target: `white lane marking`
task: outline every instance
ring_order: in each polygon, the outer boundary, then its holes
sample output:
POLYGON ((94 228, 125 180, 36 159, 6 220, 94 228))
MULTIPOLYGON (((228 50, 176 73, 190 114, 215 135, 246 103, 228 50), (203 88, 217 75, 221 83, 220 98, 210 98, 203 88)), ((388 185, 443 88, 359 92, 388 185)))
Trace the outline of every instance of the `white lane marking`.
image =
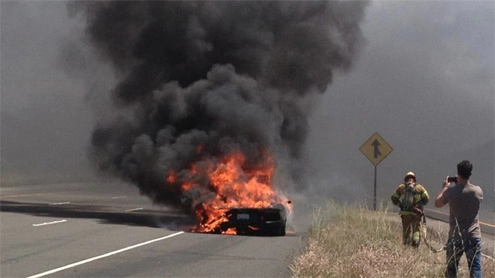
POLYGON ((143 210, 142 206, 141 208, 137 208, 125 210, 125 212, 131 212, 136 211, 143 210))
POLYGON ((61 271, 67 269, 84 264, 120 253, 126 251, 139 247, 159 241, 173 237, 185 233, 182 231, 170 235, 155 239, 151 240, 131 246, 127 247, 114 251, 98 256, 94 257, 74 263, 58 268, 41 273, 37 274, 27 277, 28 278, 36 278, 41 277, 61 271))
POLYGON ((63 219, 63 220, 48 222, 41 223, 37 224, 33 224, 34 227, 42 226, 47 225, 57 224, 60 223, 67 222, 67 220, 63 219))
POLYGON ((9 195, 0 195, 0 198, 14 198, 30 196, 49 195, 47 194, 56 194, 56 192, 52 192, 50 193, 41 193, 29 194, 25 194, 9 195))
POLYGON ((49 204, 51 205, 59 205, 70 204, 70 202, 58 202, 54 203, 49 204))
POLYGON ((112 197, 112 199, 122 199, 127 197, 125 196, 114 196, 116 197, 112 197))

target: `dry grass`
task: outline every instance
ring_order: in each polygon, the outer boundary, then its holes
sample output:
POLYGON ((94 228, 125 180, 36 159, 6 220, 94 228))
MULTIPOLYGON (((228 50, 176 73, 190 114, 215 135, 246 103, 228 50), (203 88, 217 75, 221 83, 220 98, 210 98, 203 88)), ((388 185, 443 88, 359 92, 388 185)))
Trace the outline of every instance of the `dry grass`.
MULTIPOLYGON (((315 211, 312 225, 309 231, 309 237, 307 246, 301 255, 295 258, 289 267, 294 277, 443 277, 445 266, 445 252, 433 253, 423 242, 417 250, 402 245, 401 233, 402 229, 399 217, 396 213, 390 213, 387 208, 376 211, 350 206, 339 205, 333 202, 329 202, 326 208, 315 211)), ((435 247, 441 247, 446 238, 446 232, 428 230, 429 242, 435 247)), ((483 258, 483 277, 495 277, 495 262, 489 259, 483 258)), ((464 255, 460 264, 460 277, 468 277, 467 263, 464 255)))

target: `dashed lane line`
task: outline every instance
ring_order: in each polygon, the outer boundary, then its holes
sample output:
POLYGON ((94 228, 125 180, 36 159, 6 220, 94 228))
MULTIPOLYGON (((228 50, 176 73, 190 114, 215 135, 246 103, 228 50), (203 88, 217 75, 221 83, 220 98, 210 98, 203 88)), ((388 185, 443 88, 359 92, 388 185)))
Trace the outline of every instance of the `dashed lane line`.
POLYGON ((35 224, 31 224, 35 227, 44 226, 49 225, 63 223, 68 221, 64 219, 62 220, 54 221, 50 222, 46 222, 35 224))
POLYGON ((131 212, 136 211, 143 210, 143 209, 141 206, 140 208, 128 209, 124 211, 127 212, 131 212))

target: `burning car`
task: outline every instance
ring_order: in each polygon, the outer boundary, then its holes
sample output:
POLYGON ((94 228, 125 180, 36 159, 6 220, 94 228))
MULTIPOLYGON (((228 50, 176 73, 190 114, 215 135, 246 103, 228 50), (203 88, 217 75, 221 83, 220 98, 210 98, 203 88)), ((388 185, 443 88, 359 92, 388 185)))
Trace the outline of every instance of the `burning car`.
POLYGON ((220 223, 216 232, 228 234, 235 234, 239 235, 256 234, 283 236, 286 234, 287 213, 285 208, 282 204, 276 207, 262 208, 233 208, 229 209, 223 214, 225 222, 220 223))
POLYGON ((190 231, 204 233, 239 234, 258 234, 265 233, 275 235, 285 235, 285 230, 288 214, 292 213, 292 205, 288 198, 281 192, 272 187, 272 180, 275 168, 273 158, 267 154, 260 162, 253 164, 247 163, 245 155, 241 152, 233 152, 217 160, 204 160, 200 167, 193 164, 185 179, 173 171, 169 172, 166 182, 173 184, 180 180, 182 194, 198 220, 198 225, 190 231))

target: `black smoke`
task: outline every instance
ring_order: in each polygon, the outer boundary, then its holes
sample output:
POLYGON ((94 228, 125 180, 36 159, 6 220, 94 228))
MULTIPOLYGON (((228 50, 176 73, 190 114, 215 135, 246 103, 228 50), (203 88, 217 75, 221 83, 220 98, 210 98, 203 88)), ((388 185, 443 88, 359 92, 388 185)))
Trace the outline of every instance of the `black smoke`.
MULTIPOLYGON (((350 69, 363 41, 359 24, 363 19, 367 1, 178 1, 83 1, 70 3, 69 8, 72 14, 82 13, 87 21, 86 35, 101 59, 112 65, 119 83, 111 91, 114 110, 118 116, 100 119, 92 135, 91 156, 100 170, 128 179, 137 185, 143 193, 158 203, 186 207, 190 200, 179 191, 179 183, 191 176, 189 168, 192 162, 200 166, 205 159, 215 160, 234 150, 242 150, 247 158, 245 167, 257 165, 267 151, 274 156, 277 173, 292 173, 277 179, 296 181, 302 174, 298 162, 308 130, 307 118, 311 111, 315 95, 323 93, 331 82, 336 70, 346 71, 350 69), (166 181, 171 170, 177 173, 177 180, 174 184, 166 181)), ((206 190, 210 186, 207 181, 197 180, 206 190)), ((274 186, 285 187, 282 183, 276 181, 274 186)))

